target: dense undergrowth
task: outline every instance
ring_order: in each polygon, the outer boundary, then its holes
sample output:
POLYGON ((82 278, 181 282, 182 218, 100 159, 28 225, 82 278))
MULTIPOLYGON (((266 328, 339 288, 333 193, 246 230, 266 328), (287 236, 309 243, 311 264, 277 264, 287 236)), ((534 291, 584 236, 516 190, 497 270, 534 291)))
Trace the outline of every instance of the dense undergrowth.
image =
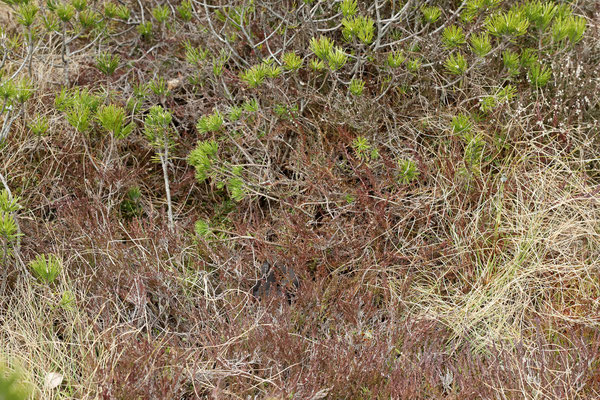
POLYGON ((256 398, 333 399, 590 399, 600 397, 600 216, 599 197, 600 4, 594 0, 435 0, 431 1, 275 0, 152 0, 108 2, 92 0, 3 0, 0 10, 0 356, 8 371, 0 385, 20 399, 27 390, 33 398, 120 399, 256 398), (273 266, 268 289, 256 290, 266 278, 263 265, 273 266), (285 276, 292 270, 298 287, 285 276))

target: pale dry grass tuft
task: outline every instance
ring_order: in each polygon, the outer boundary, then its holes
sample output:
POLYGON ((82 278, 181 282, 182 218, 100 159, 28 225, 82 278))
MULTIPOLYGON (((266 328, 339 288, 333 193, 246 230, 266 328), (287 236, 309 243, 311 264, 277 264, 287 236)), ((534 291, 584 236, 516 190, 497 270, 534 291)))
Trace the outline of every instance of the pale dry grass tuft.
POLYGON ((600 218, 600 205, 594 194, 598 186, 585 180, 580 172, 581 165, 562 162, 560 156, 554 156, 551 167, 537 162, 533 153, 521 155, 505 173, 506 183, 497 178, 494 183, 500 187, 495 196, 480 202, 471 215, 467 227, 452 232, 452 245, 458 257, 450 258, 443 268, 459 279, 448 279, 446 274, 433 276, 414 285, 415 297, 412 304, 417 315, 441 321, 454 332, 455 345, 468 341, 472 346, 481 350, 499 342, 515 343, 521 340, 531 343, 537 321, 549 321, 558 328, 577 323, 590 327, 599 327, 600 316, 590 311, 600 309, 600 283, 598 278, 600 269, 600 236, 598 229, 600 218), (463 261, 463 267, 471 263, 473 272, 463 271, 451 262, 463 261))

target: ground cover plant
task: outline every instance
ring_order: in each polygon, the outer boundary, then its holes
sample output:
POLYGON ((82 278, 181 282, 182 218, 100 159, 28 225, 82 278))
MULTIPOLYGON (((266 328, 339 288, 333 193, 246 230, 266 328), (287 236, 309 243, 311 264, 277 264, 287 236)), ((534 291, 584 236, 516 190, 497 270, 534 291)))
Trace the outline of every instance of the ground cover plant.
POLYGON ((600 397, 600 131, 600 4, 594 0, 143 0, 1 0, 0 13, 0 398, 79 399, 251 399, 592 399, 600 397))

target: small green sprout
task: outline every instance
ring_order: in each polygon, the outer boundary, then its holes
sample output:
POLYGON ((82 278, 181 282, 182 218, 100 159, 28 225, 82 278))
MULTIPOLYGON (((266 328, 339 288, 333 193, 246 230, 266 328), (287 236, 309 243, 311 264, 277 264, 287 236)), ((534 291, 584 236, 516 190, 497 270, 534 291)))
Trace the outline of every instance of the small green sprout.
POLYGON ((522 10, 511 9, 506 12, 499 12, 488 16, 485 22, 485 27, 490 34, 496 36, 508 36, 517 37, 525 34, 529 26, 529 21, 522 11, 522 10))
POLYGON ((149 82, 148 85, 148 89, 151 91, 156 95, 161 97, 166 96, 169 94, 169 88, 167 82, 163 77, 159 76, 149 82))
POLYGON ((256 112, 259 110, 260 106, 258 100, 254 98, 253 98, 246 101, 242 104, 242 107, 246 112, 251 113, 256 112))
POLYGON ((357 0, 342 0, 342 1, 339 6, 339 8, 342 13, 344 17, 350 17, 355 15, 357 11, 357 0))
POLYGON ((77 131, 82 133, 87 131, 90 125, 92 112, 90 108, 79 102, 72 107, 66 110, 66 118, 70 125, 74 127, 77 131))
POLYGON ((355 79, 353 78, 350 83, 349 88, 350 93, 351 93, 356 96, 360 96, 363 92, 365 86, 365 82, 363 80, 359 79, 355 79))
POLYGON ((114 3, 110 2, 105 2, 104 5, 104 15, 108 18, 116 18, 118 14, 118 5, 114 3))
POLYGON ((433 6, 424 6, 420 9, 423 16, 423 19, 428 23, 433 23, 437 22, 441 15, 441 10, 439 7, 433 6))
POLYGON ((489 35, 486 31, 482 33, 471 36, 471 48, 474 53, 478 56, 483 58, 491 51, 492 47, 489 35))
POLYGON ((284 68, 289 71, 293 71, 297 70, 301 68, 303 62, 302 58, 293 52, 288 52, 283 55, 282 60, 284 64, 284 68))
POLYGON ((17 90, 15 83, 12 79, 4 82, 3 81, 0 85, 0 100, 1 98, 4 102, 8 102, 11 99, 16 96, 17 90))
POLYGON ((39 137, 45 135, 49 128, 48 119, 45 117, 39 117, 38 115, 38 117, 28 124, 28 126, 31 130, 34 135, 39 137))
POLYGON ((550 79, 552 74, 550 69, 546 66, 538 63, 535 63, 530 66, 528 74, 528 80, 531 85, 537 88, 540 88, 546 86, 550 79))
POLYGON ((24 3, 19 6, 18 13, 18 22, 24 26, 24 27, 29 28, 34 22, 39 9, 34 3, 24 3))
POLYGON ((208 57, 209 51, 208 49, 202 49, 192 46, 190 42, 187 40, 183 42, 185 51, 186 61, 191 64, 195 66, 199 66, 208 57))
POLYGON ((133 129, 133 124, 126 125, 125 121, 126 119, 125 110, 121 107, 111 104, 107 106, 101 106, 98 111, 96 117, 102 127, 117 139, 122 139, 128 136, 133 129))
POLYGON ((476 136, 469 139, 464 152, 464 157, 465 163, 477 172, 478 172, 480 166, 483 159, 484 151, 485 147, 485 143, 481 137, 476 136))
POLYGON ((119 65, 120 61, 120 56, 116 54, 111 54, 107 52, 104 52, 99 54, 96 58, 96 62, 97 62, 96 66, 104 75, 109 76, 113 75, 119 65))
POLYGON ((215 132, 220 129, 224 122, 223 116, 221 114, 217 109, 216 111, 209 115, 202 116, 198 121, 196 126, 199 132, 202 133, 215 132))
POLYGON ((392 52, 388 54, 387 61, 387 65, 392 68, 398 68, 404 61, 406 57, 404 55, 402 51, 395 51, 397 52, 392 52))
POLYGON ((520 59, 519 54, 513 51, 509 50, 505 50, 502 54, 503 63, 508 72, 510 76, 519 74, 520 64, 520 59))
POLYGON ((20 198, 9 195, 8 190, 4 189, 0 192, 0 212, 9 213, 13 213, 21 209, 23 207, 19 203, 20 198))
POLYGON ((170 128, 172 121, 172 115, 170 111, 165 109, 161 106, 152 106, 149 110, 144 121, 144 134, 154 148, 161 149, 169 139, 170 128))
POLYGON ((191 1, 187 0, 187 1, 180 2, 182 3, 177 7, 177 12, 179 16, 183 21, 187 22, 191 21, 192 17, 193 17, 192 10, 192 6, 191 1))
POLYGON ((199 220, 201 219, 197 220, 194 227, 194 231, 196 235, 205 239, 211 236, 212 232, 212 231, 209 224, 206 220, 199 220))
POLYGON ((552 27, 552 37, 555 42, 560 42, 568 38, 573 43, 579 42, 583 37, 586 27, 586 18, 570 15, 565 17, 556 19, 552 27))
POLYGON ((159 24, 161 24, 165 23, 168 19, 171 13, 169 8, 166 4, 162 6, 158 6, 152 9, 151 11, 153 16, 159 24))
POLYGON ((475 17, 479 14, 487 10, 490 10, 497 7, 501 4, 503 0, 467 0, 465 3, 465 11, 461 16, 462 22, 472 22, 475 17))
POLYGON ((525 15, 529 20, 531 24, 535 26, 538 30, 542 31, 546 29, 558 11, 557 5, 551 1, 531 0, 523 5, 523 11, 525 15))
POLYGON ((422 63, 420 59, 418 58, 413 58, 409 60, 407 64, 407 67, 410 72, 415 73, 420 69, 422 63))
POLYGON ((328 59, 329 54, 333 51, 334 44, 330 39, 324 36, 320 36, 319 40, 313 37, 310 41, 310 49, 319 59, 324 61, 328 59))
POLYGON ((269 67, 264 64, 259 64, 253 66, 246 70, 241 73, 240 76, 241 80, 245 82, 250 88, 255 88, 259 86, 263 83, 265 79, 268 75, 268 71, 269 67))
POLYGON ((42 282, 46 284, 50 284, 55 281, 58 276, 62 270, 62 261, 56 256, 52 254, 45 255, 41 254, 36 256, 34 260, 30 261, 29 266, 35 276, 42 282))
POLYGON ((188 156, 188 163, 194 167, 196 171, 195 177, 200 183, 206 180, 213 164, 218 150, 218 143, 214 140, 207 140, 205 141, 199 141, 196 147, 188 156))
POLYGON ((119 5, 117 9, 117 16, 122 20, 126 21, 130 18, 131 14, 131 12, 129 8, 125 5, 119 5))
POLYGON ((488 95, 483 97, 480 100, 480 110, 486 113, 494 109, 498 106, 498 101, 495 95, 488 95))
POLYGON ((465 73, 467 69, 467 62, 464 56, 460 53, 456 53, 450 55, 445 61, 444 65, 447 71, 453 74, 457 75, 461 75, 465 73))
POLYGON ((345 17, 342 21, 342 34, 345 40, 349 41, 356 37, 362 43, 367 44, 371 43, 373 39, 375 29, 374 20, 370 18, 361 16, 355 16, 353 17, 345 17))
POLYGON ((56 14, 60 20, 64 23, 68 22, 72 19, 75 14, 76 10, 75 9, 71 4, 67 3, 62 3, 57 6, 55 10, 56 14))
POLYGON ((33 84, 29 78, 25 77, 19 80, 15 86, 14 98, 17 102, 22 104, 29 100, 34 93, 34 89, 33 84))
POLYGON ((60 307, 66 310, 72 310, 74 309, 75 301, 75 296, 72 291, 66 290, 62 292, 61 298, 59 302, 59 307, 60 307))
POLYGON ((272 60, 269 60, 269 62, 263 62, 264 68, 265 73, 268 78, 272 78, 272 79, 276 78, 280 76, 282 72, 282 68, 272 63, 272 60))
POLYGON ((242 201, 246 196, 246 192, 244 188, 245 186, 243 179, 241 178, 242 166, 237 166, 232 168, 232 174, 235 176, 227 180, 227 188, 232 199, 236 202, 242 201))
POLYGON ((241 117, 244 110, 241 106, 234 106, 233 108, 232 106, 228 114, 228 118, 230 122, 234 122, 238 121, 241 117))
POLYGON ((460 135, 464 135, 470 132, 473 126, 472 122, 468 116, 464 114, 460 114, 452 118, 452 127, 453 133, 460 135))
POLYGON ((145 21, 147 22, 140 23, 136 28, 138 33, 144 38, 149 38, 152 34, 153 30, 153 26, 151 21, 145 21))
POLYGON ((79 12, 84 11, 87 7, 87 0, 72 0, 71 3, 75 9, 79 12))
POLYGON ((520 57, 520 65, 526 68, 529 68, 534 64, 538 62, 537 50, 531 48, 527 48, 522 50, 520 57))
POLYGON ((496 95, 497 98, 499 103, 505 103, 511 100, 515 97, 516 97, 517 91, 517 90, 514 86, 509 84, 504 87, 500 89, 496 95))
POLYGON ((222 75, 225 65, 229 59, 230 55, 226 50, 222 49, 217 57, 213 57, 213 66, 212 70, 215 77, 219 77, 222 75))
POLYGON ((87 9, 79 13, 79 21, 81 25, 84 29, 91 29, 95 27, 101 18, 100 14, 99 14, 93 10, 89 9, 87 9))
POLYGON ((352 147, 358 159, 365 161, 369 159, 373 148, 369 143, 368 139, 363 136, 359 136, 354 139, 352 143, 352 147))
POLYGON ((408 184, 415 180, 418 177, 419 173, 418 169, 414 161, 406 159, 399 159, 398 162, 398 180, 400 184, 408 184))
POLYGON ((452 25, 445 28, 442 34, 442 41, 445 46, 450 49, 458 47, 465 43, 466 43, 465 36, 461 27, 454 25, 452 25))
POLYGON ((312 71, 317 72, 323 71, 325 69, 325 65, 323 61, 319 59, 313 59, 309 62, 309 66, 312 71))
MULTIPOLYGON (((0 210, 0 241, 2 241, 6 244, 7 243, 16 241, 21 234, 19 234, 19 230, 16 222, 13 216, 9 213, 0 210)), ((11 253, 5 254, 1 248, 0 253, 4 258, 11 253)))
POLYGON ((169 159, 170 159, 169 150, 174 144, 172 137, 173 133, 171 126, 173 117, 170 111, 165 109, 162 106, 156 105, 149 109, 144 121, 144 133, 150 144, 155 150, 162 166, 164 183, 168 210, 168 225, 169 231, 174 232, 174 219, 168 171, 169 159))
POLYGON ((344 66, 348 60, 348 56, 340 47, 336 47, 335 50, 332 50, 327 57, 328 63, 331 70, 334 71, 338 70, 344 66))
POLYGON ((142 211, 141 198, 142 194, 141 189, 137 186, 133 186, 127 190, 126 194, 124 198, 120 204, 120 210, 122 215, 126 218, 131 218, 140 216, 142 211))

